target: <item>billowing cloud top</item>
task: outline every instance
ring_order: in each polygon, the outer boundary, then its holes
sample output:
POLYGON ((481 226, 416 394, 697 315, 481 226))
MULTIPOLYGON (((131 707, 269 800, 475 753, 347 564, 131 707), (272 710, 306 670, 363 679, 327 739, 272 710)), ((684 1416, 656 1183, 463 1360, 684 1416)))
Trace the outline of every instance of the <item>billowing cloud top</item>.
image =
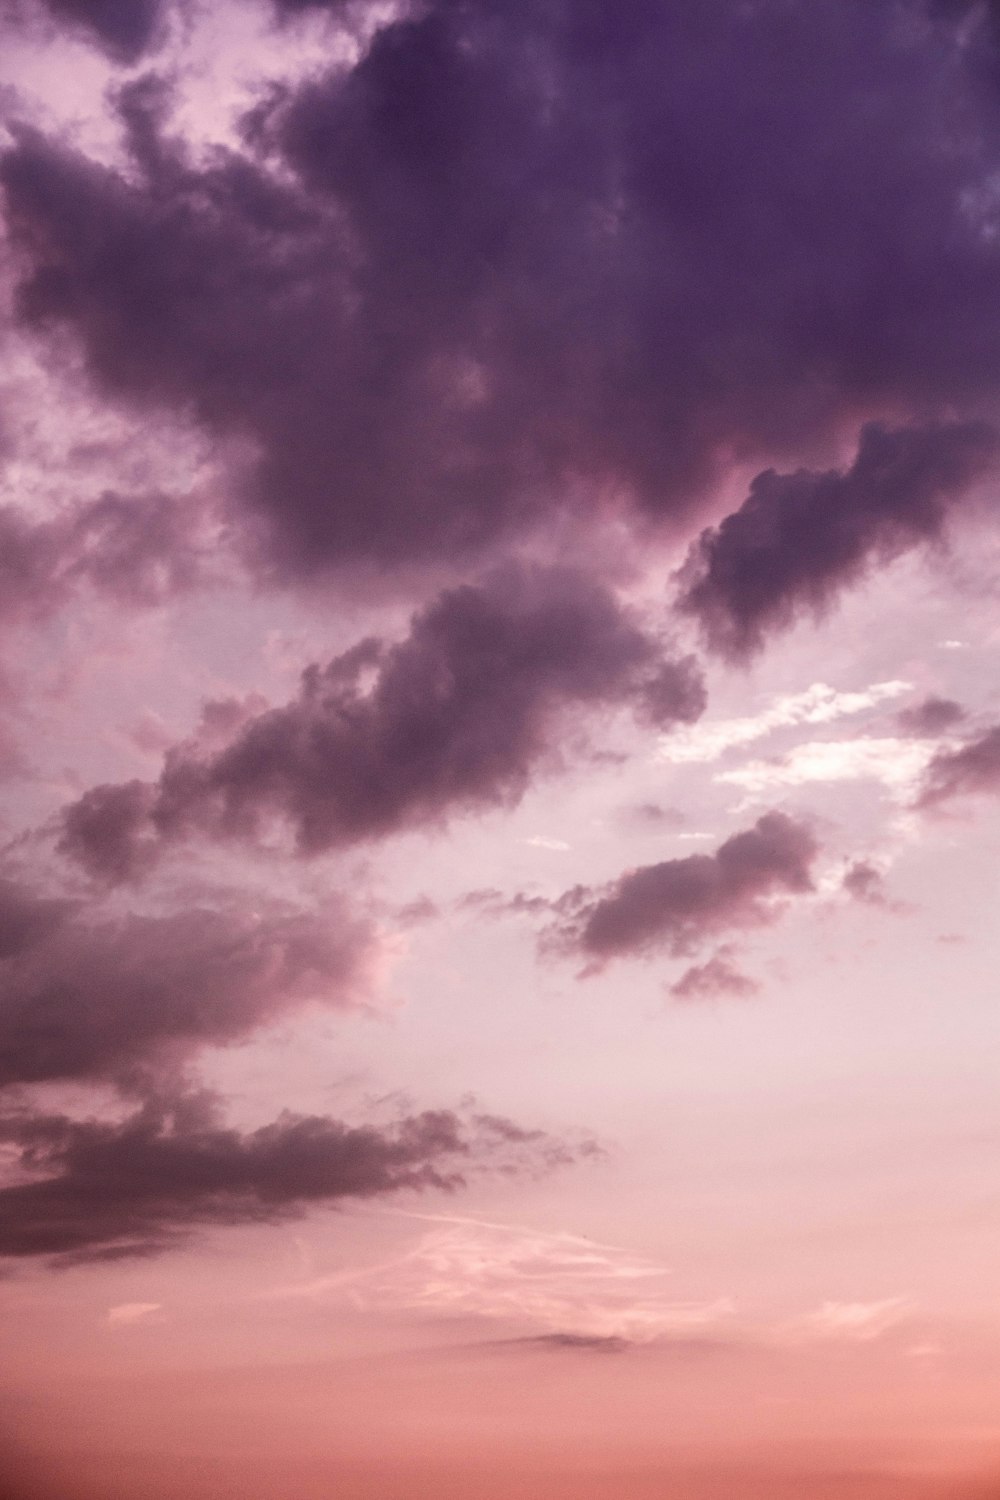
MULTIPOLYGON (((527 0, 431 1, 397 9, 281 4, 278 14, 324 9, 369 37, 358 57, 261 93, 232 146, 195 156, 174 132, 167 81, 152 73, 122 85, 116 98, 126 155, 112 165, 51 134, 21 126, 1 165, 26 325, 72 331, 97 387, 123 403, 189 412, 207 432, 251 446, 235 489, 243 543, 265 570, 308 572, 343 559, 459 558, 569 505, 582 514, 611 502, 651 521, 686 517, 729 463, 781 465, 828 452, 868 418, 992 419, 1000 345, 993 314, 1000 260, 995 224, 993 35, 976 6, 822 0, 580 6, 527 0)), ((815 603, 868 555, 928 535, 946 492, 966 485, 979 439, 966 428, 894 439, 870 431, 848 476, 762 475, 743 514, 709 547, 707 580, 691 600, 703 612, 725 587, 743 633, 758 630, 734 556, 772 512, 783 583, 769 614, 778 619, 798 595, 815 603), (814 551, 801 533, 804 514, 823 516, 814 551)), ((172 14, 172 7, 52 0, 53 15, 86 23, 115 56, 134 60, 172 14)))

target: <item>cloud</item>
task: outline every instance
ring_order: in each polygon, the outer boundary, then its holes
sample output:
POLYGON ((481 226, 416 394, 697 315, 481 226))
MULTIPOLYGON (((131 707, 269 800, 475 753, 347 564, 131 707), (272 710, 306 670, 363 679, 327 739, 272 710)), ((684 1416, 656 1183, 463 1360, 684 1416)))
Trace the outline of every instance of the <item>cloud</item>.
POLYGON ((757 476, 743 505, 716 528, 703 532, 685 564, 680 608, 698 618, 709 646, 731 659, 742 660, 761 649, 767 636, 791 625, 802 612, 822 613, 844 586, 856 580, 875 561, 884 562, 941 534, 949 510, 988 469, 997 455, 996 434, 979 422, 890 429, 874 424, 864 427, 854 462, 847 471, 777 473, 771 469, 757 476))
POLYGON ((959 747, 942 749, 930 760, 917 801, 920 807, 933 808, 953 799, 973 795, 994 795, 1000 788, 1000 727, 994 727, 969 740, 959 747))
POLYGON ((845 891, 858 901, 870 905, 883 906, 887 904, 884 886, 883 872, 868 860, 860 860, 852 863, 844 875, 842 884, 845 891))
POLYGON ((629 705, 639 719, 659 725, 696 718, 704 706, 704 687, 693 659, 663 663, 662 649, 595 581, 566 570, 509 568, 479 585, 449 589, 413 618, 408 636, 393 645, 369 639, 326 665, 307 668, 298 697, 284 707, 252 715, 222 747, 205 748, 198 738, 169 752, 157 785, 135 782, 95 787, 65 811, 60 848, 98 876, 114 882, 139 874, 167 842, 197 831, 221 838, 254 838, 275 817, 292 831, 300 853, 311 854, 446 820, 451 813, 515 804, 539 769, 559 762, 558 745, 569 712, 578 707, 629 705))
POLYGON ((456 1216, 422 1215, 436 1224, 408 1251, 389 1264, 340 1273, 284 1289, 282 1295, 314 1296, 343 1295, 360 1305, 404 1307, 436 1316, 466 1316, 519 1323, 544 1331, 534 1337, 558 1347, 606 1349, 714 1328, 733 1312, 730 1300, 682 1301, 668 1295, 669 1269, 625 1250, 563 1231, 537 1230, 456 1216))
POLYGON ((134 879, 154 865, 158 852, 156 841, 149 826, 155 799, 154 789, 149 784, 135 779, 121 784, 103 784, 90 789, 63 812, 58 848, 61 852, 78 862, 91 874, 111 884, 115 884, 134 879))
POLYGON ((130 1326, 143 1321, 162 1309, 162 1303, 142 1302, 131 1302, 114 1306, 109 1309, 107 1315, 107 1322, 112 1326, 130 1326))
POLYGON ((725 720, 704 720, 696 725, 679 727, 659 748, 659 758, 670 763, 707 762, 720 758, 729 749, 750 743, 783 728, 804 724, 830 723, 842 717, 857 714, 909 691, 911 685, 905 681, 893 680, 874 684, 861 691, 838 691, 823 683, 815 683, 800 693, 780 696, 758 714, 725 720))
POLYGON ((780 789, 817 783, 830 783, 872 780, 881 783, 893 798, 904 801, 910 798, 924 773, 931 753, 926 744, 916 740, 891 737, 861 737, 853 740, 810 741, 794 747, 788 754, 768 760, 751 761, 740 767, 716 774, 717 782, 741 787, 754 796, 780 789))
POLYGON ((133 65, 157 40, 161 19, 167 8, 163 0, 43 0, 54 19, 98 44, 115 62, 133 65))
POLYGON ((16 623, 43 619, 85 587, 119 605, 142 607, 155 606, 195 586, 205 575, 206 541, 200 534, 201 519, 190 503, 161 495, 125 495, 107 490, 95 500, 83 502, 46 520, 33 519, 22 509, 12 505, 0 506, 0 620, 16 623))
POLYGON ((10 1112, 0 1117, 0 1138, 16 1147, 25 1179, 0 1188, 0 1257, 56 1257, 56 1264, 163 1252, 198 1227, 277 1222, 304 1214, 311 1207, 411 1190, 454 1190, 497 1157, 502 1165, 546 1167, 573 1159, 573 1149, 539 1132, 525 1132, 504 1119, 439 1110, 407 1115, 387 1126, 352 1126, 332 1118, 285 1112, 271 1123, 245 1133, 222 1123, 214 1096, 189 1091, 152 1098, 123 1119, 112 1122, 36 1112, 10 1112))
POLYGON ((5 961, 45 940, 53 930, 59 928, 73 910, 74 904, 64 899, 46 897, 10 879, 0 879, 0 961, 5 961))
MULTIPOLYGON (((513 1341, 521 1347, 527 1346, 544 1349, 578 1351, 589 1353, 622 1353, 631 1347, 630 1341, 619 1337, 566 1333, 552 1333, 538 1335, 513 1341)), ((504 1344, 511 1344, 508 1339, 504 1344)))
POLYGON ((966 712, 962 706, 953 700, 931 695, 919 703, 901 711, 896 717, 896 724, 900 731, 918 738, 931 738, 940 736, 954 730, 966 717, 966 712))
POLYGON ((7 882, 0 891, 0 1087, 54 1080, 125 1079, 178 1066, 203 1048, 233 1042, 290 1009, 311 1001, 344 1008, 370 1003, 382 950, 376 931, 335 899, 311 914, 264 902, 259 909, 190 909, 164 916, 128 916, 100 919, 65 902, 46 900, 7 882))
MULTIPOLYGON (((628 8, 433 0, 417 8, 357 8, 371 24, 357 61, 262 92, 235 148, 188 154, 170 135, 164 86, 135 80, 118 95, 129 160, 114 168, 55 138, 23 130, 1 166, 21 274, 20 319, 33 329, 69 328, 97 388, 115 402, 189 412, 207 433, 241 449, 232 477, 236 527, 266 572, 308 574, 342 561, 466 557, 568 508, 591 516, 611 502, 640 523, 689 518, 730 463, 798 463, 871 415, 897 421, 902 411, 969 417, 993 397, 1000 360, 993 103, 957 15, 928 17, 923 0, 894 5, 853 5, 846 25, 842 0, 720 0, 709 7, 638 5, 628 8)), ((868 560, 937 533, 942 511, 979 463, 984 443, 972 427, 923 425, 867 428, 849 473, 762 475, 746 508, 701 549, 706 574, 688 598, 721 649, 747 650, 801 606, 823 602, 868 560), (756 599, 742 560, 763 545, 776 587, 769 600, 756 599)), ((89 28, 115 56, 130 60, 155 37, 159 7, 150 0, 49 0, 52 12, 89 28)))
MULTIPOLYGON (((55 21, 99 47, 114 63, 133 66, 145 55, 157 48, 163 40, 167 17, 180 6, 170 0, 41 0, 55 21)), ((310 10, 327 10, 333 13, 363 9, 368 0, 271 0, 271 7, 279 17, 289 17, 310 10)))
POLYGON ((876 1339, 893 1327, 906 1320, 910 1313, 910 1305, 905 1298, 895 1297, 878 1301, 858 1302, 826 1301, 815 1311, 804 1316, 796 1326, 804 1333, 818 1338, 852 1342, 868 1342, 876 1339))
POLYGON ((632 804, 622 809, 621 817, 624 822, 652 828, 676 830, 683 827, 686 821, 685 814, 677 808, 650 801, 632 804))
POLYGON ((647 954, 660 950, 683 956, 704 940, 722 932, 759 925, 773 918, 776 901, 813 890, 811 867, 820 849, 810 828, 779 812, 763 815, 752 828, 729 837, 714 854, 696 854, 629 871, 600 893, 584 888, 569 892, 557 904, 560 914, 550 940, 555 947, 581 954, 587 961, 586 973, 598 971, 615 958, 647 954))
POLYGON ((220 1098, 190 1082, 190 1069, 206 1049, 239 1041, 291 1009, 312 1003, 344 1009, 370 1003, 383 950, 376 931, 333 898, 316 912, 303 913, 271 900, 257 909, 184 910, 165 916, 99 917, 78 903, 45 898, 9 881, 0 884, 0 1145, 5 1146, 6 1174, 0 1193, 0 1257, 53 1256, 62 1264, 160 1253, 199 1226, 270 1222, 303 1214, 311 1206, 411 1189, 457 1189, 471 1173, 538 1174, 600 1153, 592 1138, 560 1139, 472 1107, 404 1114, 386 1124, 350 1124, 333 1118, 284 1112, 270 1124, 246 1132, 224 1123, 220 1098), (103 1116, 90 1118, 60 1112, 31 1086, 69 1083, 103 1085, 103 1116))
POLYGON ((669 989, 670 996, 683 1001, 698 1001, 724 997, 747 998, 759 992, 760 986, 758 982, 746 975, 733 964, 731 950, 724 947, 703 964, 690 967, 669 989))

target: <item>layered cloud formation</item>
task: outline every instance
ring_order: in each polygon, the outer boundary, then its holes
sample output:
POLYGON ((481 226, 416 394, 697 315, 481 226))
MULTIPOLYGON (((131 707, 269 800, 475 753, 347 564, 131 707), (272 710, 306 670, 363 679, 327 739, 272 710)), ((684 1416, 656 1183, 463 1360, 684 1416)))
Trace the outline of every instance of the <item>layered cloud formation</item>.
POLYGON ((68 901, 48 898, 5 881, 0 891, 0 1141, 17 1168, 0 1188, 0 1256, 57 1256, 74 1260, 129 1256, 164 1249, 196 1226, 272 1221, 301 1213, 310 1205, 418 1188, 454 1189, 477 1169, 537 1170, 568 1163, 593 1146, 571 1145, 472 1108, 404 1113, 387 1124, 351 1124, 325 1116, 284 1113, 250 1132, 227 1124, 221 1098, 191 1081, 191 1066, 205 1050, 236 1042, 308 1001, 343 1010, 372 1002, 380 945, 371 924, 352 917, 341 904, 311 915, 279 908, 263 912, 187 909, 168 916, 99 920, 68 901), (66 1083, 112 1085, 118 1099, 96 1116, 62 1112, 33 1099, 23 1086, 66 1083))
POLYGON ((255 1130, 242 1132, 221 1123, 217 1101, 209 1094, 184 1092, 152 1099, 123 1119, 110 1122, 31 1112, 0 1115, 0 1142, 15 1144, 27 1179, 0 1188, 0 1256, 54 1256, 66 1261, 117 1258, 163 1251, 196 1226, 278 1221, 302 1214, 307 1207, 413 1189, 451 1190, 464 1184, 463 1172, 513 1146, 535 1163, 571 1162, 571 1150, 489 1116, 462 1117, 448 1110, 409 1115, 389 1127, 351 1126, 327 1117, 287 1113, 255 1130))
POLYGON ((195 585, 202 561, 196 518, 189 508, 163 496, 126 496, 110 492, 47 520, 35 520, 15 506, 0 507, 0 621, 39 621, 67 602, 82 585, 122 605, 155 605, 195 585))

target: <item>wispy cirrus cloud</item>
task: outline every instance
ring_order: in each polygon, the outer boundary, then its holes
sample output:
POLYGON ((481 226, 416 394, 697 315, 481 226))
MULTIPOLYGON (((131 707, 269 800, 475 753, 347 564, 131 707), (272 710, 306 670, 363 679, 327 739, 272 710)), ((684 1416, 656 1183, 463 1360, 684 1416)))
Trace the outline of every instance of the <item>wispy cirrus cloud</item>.
POLYGON ((908 1299, 897 1296, 873 1301, 848 1301, 826 1300, 819 1307, 788 1324, 785 1332, 793 1341, 798 1338, 860 1343, 872 1342, 906 1321, 912 1316, 912 1305, 908 1299))
POLYGON ((911 690, 911 684, 897 679, 878 683, 860 691, 839 691, 819 681, 800 693, 780 696, 758 714, 725 720, 702 719, 697 725, 681 725, 659 746, 658 757, 668 763, 712 762, 728 751, 753 742, 779 730, 796 726, 833 723, 840 718, 857 714, 898 697, 911 690))
POLYGON ((620 1340, 637 1344, 663 1337, 702 1333, 724 1325, 735 1309, 729 1297, 687 1302, 669 1294, 670 1268, 625 1250, 567 1232, 539 1230, 459 1216, 415 1215, 433 1225, 410 1250, 387 1264, 320 1278, 281 1290, 282 1296, 346 1296, 361 1306, 408 1309, 446 1318, 469 1317, 511 1324, 554 1336, 593 1341, 620 1340))
POLYGON ((894 800, 906 803, 912 798, 934 753, 933 747, 922 741, 892 737, 861 737, 848 740, 808 741, 771 760, 755 760, 717 774, 717 782, 742 788, 753 797, 768 795, 778 790, 817 784, 870 781, 880 784, 894 800))
POLYGON ((157 1302, 130 1302, 116 1305, 107 1310, 107 1323, 113 1327, 128 1327, 147 1321, 151 1316, 161 1311, 164 1304, 157 1302))
POLYGON ((393 1218, 410 1219, 428 1226, 402 1253, 385 1262, 344 1269, 276 1287, 267 1295, 272 1298, 347 1302, 361 1310, 416 1313, 451 1325, 469 1319, 504 1327, 504 1335, 550 1347, 598 1353, 657 1343, 770 1347, 833 1342, 872 1344, 913 1318, 913 1304, 902 1295, 875 1300, 829 1299, 789 1319, 740 1316, 735 1300, 726 1294, 700 1299, 681 1299, 673 1288, 674 1274, 668 1264, 568 1231, 535 1228, 469 1216, 392 1210, 393 1218))

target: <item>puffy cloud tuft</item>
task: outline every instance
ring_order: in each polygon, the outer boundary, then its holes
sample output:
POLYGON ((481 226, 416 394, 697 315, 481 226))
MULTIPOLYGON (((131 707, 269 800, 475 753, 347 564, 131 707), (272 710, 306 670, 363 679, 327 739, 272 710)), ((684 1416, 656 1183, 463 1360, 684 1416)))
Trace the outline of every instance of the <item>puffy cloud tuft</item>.
POLYGON ((760 925, 775 915, 774 901, 812 891, 811 867, 820 849, 810 828, 784 814, 773 811, 762 816, 753 827, 728 838, 714 854, 697 854, 631 870, 600 892, 578 888, 562 898, 554 936, 555 944, 584 956, 588 972, 598 971, 615 958, 648 954, 660 950, 683 956, 707 938, 723 932, 760 925))

